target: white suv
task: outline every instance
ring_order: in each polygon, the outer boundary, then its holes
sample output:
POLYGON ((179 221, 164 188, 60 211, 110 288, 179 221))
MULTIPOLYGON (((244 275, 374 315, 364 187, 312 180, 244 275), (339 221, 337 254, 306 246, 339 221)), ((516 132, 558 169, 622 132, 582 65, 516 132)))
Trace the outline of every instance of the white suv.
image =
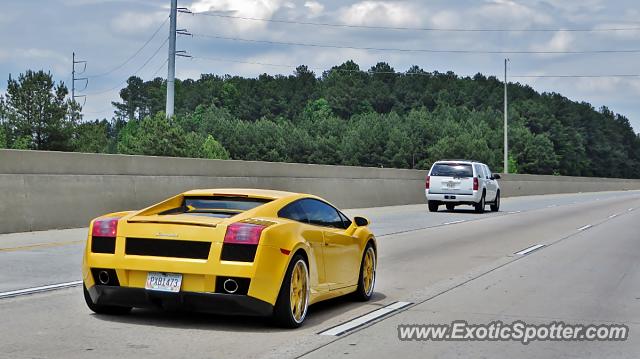
POLYGON ((483 213, 486 205, 490 204, 491 211, 498 211, 500 206, 500 188, 497 180, 501 175, 492 173, 487 165, 479 162, 466 160, 441 160, 433 164, 426 179, 425 190, 429 211, 436 212, 441 204, 445 204, 448 211, 453 211, 456 205, 473 205, 477 213, 483 213))

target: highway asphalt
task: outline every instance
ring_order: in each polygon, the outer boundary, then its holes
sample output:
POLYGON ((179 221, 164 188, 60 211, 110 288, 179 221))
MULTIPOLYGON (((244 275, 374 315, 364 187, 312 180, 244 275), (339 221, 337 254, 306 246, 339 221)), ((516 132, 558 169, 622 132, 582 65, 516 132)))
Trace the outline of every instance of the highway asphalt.
MULTIPOLYGON (((193 358, 333 356, 374 357, 395 355, 429 357, 637 357, 640 342, 633 336, 640 328, 639 243, 640 191, 505 198, 499 213, 474 214, 469 207, 453 212, 428 213, 425 205, 402 206, 349 210, 349 215, 362 214, 369 217, 379 241, 379 264, 376 292, 372 301, 364 304, 340 299, 312 306, 305 327, 293 331, 273 328, 259 318, 214 316, 203 314, 136 310, 127 317, 107 317, 92 314, 84 304, 80 286, 0 300, 0 357, 15 358, 49 357, 80 358, 89 356, 98 358, 127 357, 189 357, 193 358), (542 323, 557 319, 569 322, 622 323, 630 326, 630 339, 624 342, 560 342, 546 343, 446 342, 401 342, 397 337, 397 324, 448 323, 456 319, 486 324, 495 318, 542 323), (372 322, 339 336, 317 334, 397 301, 414 303, 395 314, 372 322), (545 246, 526 255, 514 254, 538 244, 545 246)), ((86 229, 66 230, 0 235, 0 293, 9 291, 78 280, 82 247, 86 229)))

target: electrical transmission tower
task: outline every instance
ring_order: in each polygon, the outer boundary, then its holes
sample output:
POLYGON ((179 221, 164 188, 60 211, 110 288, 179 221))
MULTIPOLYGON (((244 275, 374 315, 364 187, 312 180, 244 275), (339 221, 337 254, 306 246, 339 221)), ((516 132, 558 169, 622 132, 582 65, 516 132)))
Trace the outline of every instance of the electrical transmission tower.
POLYGON ((192 57, 183 50, 176 52, 176 35, 183 35, 192 36, 186 29, 177 29, 177 12, 186 13, 192 13, 186 8, 177 8, 177 0, 171 0, 170 19, 169 47, 168 52, 167 92, 166 105, 165 113, 168 119, 174 115, 175 80, 175 60, 176 56, 183 57, 192 57))

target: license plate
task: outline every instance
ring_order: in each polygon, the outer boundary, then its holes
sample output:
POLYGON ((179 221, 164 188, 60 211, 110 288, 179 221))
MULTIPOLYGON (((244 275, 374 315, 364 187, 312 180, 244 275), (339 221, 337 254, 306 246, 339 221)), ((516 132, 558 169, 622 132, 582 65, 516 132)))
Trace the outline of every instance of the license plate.
POLYGON ((457 183, 453 182, 447 182, 447 188, 456 188, 457 183))
POLYGON ((171 273, 149 272, 147 276, 147 280, 145 286, 146 289, 150 290, 168 292, 179 292, 181 287, 182 274, 171 273))

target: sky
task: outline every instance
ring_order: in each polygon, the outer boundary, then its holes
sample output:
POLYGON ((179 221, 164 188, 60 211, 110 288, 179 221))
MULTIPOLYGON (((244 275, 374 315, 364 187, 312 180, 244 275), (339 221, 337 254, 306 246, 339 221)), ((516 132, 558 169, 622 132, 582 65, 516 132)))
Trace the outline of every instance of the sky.
MULTIPOLYGON (((306 64, 319 76, 322 71, 351 59, 366 70, 382 60, 401 73, 414 64, 427 71, 452 71, 464 77, 478 73, 504 78, 504 58, 509 57, 508 80, 529 85, 538 91, 559 93, 573 100, 589 102, 596 108, 604 106, 627 117, 636 131, 640 133, 640 76, 614 77, 518 77, 548 75, 640 75, 638 52, 556 53, 581 51, 640 50, 640 3, 636 0, 556 0, 534 1, 497 0, 388 1, 286 0, 178 0, 178 6, 188 8, 194 14, 179 14, 177 27, 189 31, 194 36, 178 36, 176 48, 193 57, 176 59, 176 76, 182 79, 197 79, 204 73, 256 76, 263 73, 290 74, 298 64, 306 64), (486 29, 510 31, 433 31, 433 29, 486 29), (454 52, 392 51, 387 49, 445 50, 454 52), (341 24, 349 26, 322 26, 299 23, 341 24), (513 51, 526 53, 485 53, 493 51, 513 51), (290 43, 313 44, 322 46, 297 46, 290 43), (584 29, 605 31, 567 31, 584 29), (241 41, 239 39, 271 42, 241 41), (203 13, 223 16, 207 16, 203 13)), ((33 0, 11 1, 3 0, 0 21, 0 93, 5 93, 7 79, 29 69, 50 71, 56 81, 62 81, 70 87, 73 51, 78 60, 86 60, 86 70, 77 77, 89 77, 88 84, 82 81, 76 82, 77 94, 87 96, 78 100, 84 107, 84 119, 110 118, 113 111, 110 102, 119 99, 118 93, 128 77, 134 74, 148 80, 157 76, 166 77, 169 0, 33 0)), ((77 64, 78 73, 84 71, 84 64, 77 64)))

